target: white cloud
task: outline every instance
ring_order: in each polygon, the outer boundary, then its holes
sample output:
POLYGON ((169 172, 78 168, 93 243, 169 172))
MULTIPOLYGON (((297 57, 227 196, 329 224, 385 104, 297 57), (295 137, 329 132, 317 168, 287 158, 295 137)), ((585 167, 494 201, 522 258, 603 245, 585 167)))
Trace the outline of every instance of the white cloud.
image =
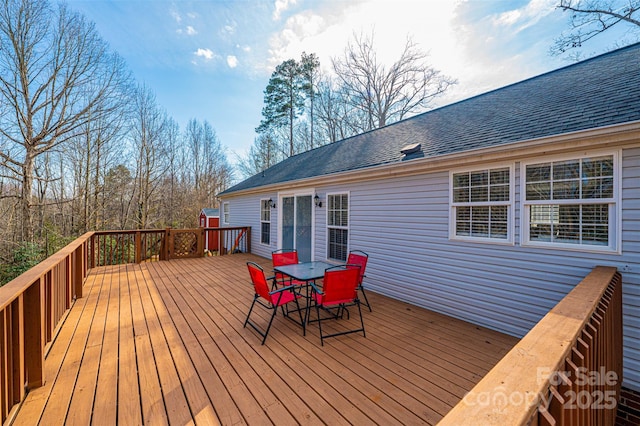
POLYGON ((215 58, 215 53, 211 50, 207 48, 198 48, 196 52, 193 52, 195 56, 204 58, 205 60, 209 61, 215 58))
POLYGON ((297 2, 297 0, 276 0, 274 5, 275 9, 273 13, 273 20, 277 21, 281 18, 281 13, 287 10, 288 10, 291 5, 295 5, 297 2))
POLYGON ((236 56, 232 55, 228 55, 230 56, 227 56, 227 65, 231 68, 236 68, 238 64, 238 60, 236 56))
POLYGON ((281 62, 290 58, 299 58, 303 51, 316 53, 320 59, 321 65, 324 71, 330 71, 331 58, 342 55, 349 42, 353 40, 354 34, 373 35, 379 59, 385 63, 391 63, 397 59, 409 36, 424 52, 431 52, 430 60, 437 58, 449 61, 453 53, 457 34, 451 23, 458 2, 448 1, 437 1, 429 2, 429 13, 416 13, 417 2, 396 0, 391 8, 388 0, 361 0, 347 2, 331 2, 331 7, 317 8, 313 11, 307 10, 289 17, 281 31, 270 38, 269 47, 270 56, 267 67, 271 69, 281 62))
POLYGON ((176 31, 177 34, 184 34, 188 36, 193 36, 197 34, 197 30, 192 26, 190 26, 190 25, 183 29, 181 28, 177 30, 176 31))
POLYGON ((181 23, 182 19, 181 15, 177 12, 175 10, 170 12, 173 18, 178 24, 181 23))
POLYGON ((495 21, 496 25, 501 26, 512 27, 513 31, 519 32, 536 24, 541 20, 545 18, 556 10, 557 0, 532 0, 521 8, 502 13, 496 16, 495 21))

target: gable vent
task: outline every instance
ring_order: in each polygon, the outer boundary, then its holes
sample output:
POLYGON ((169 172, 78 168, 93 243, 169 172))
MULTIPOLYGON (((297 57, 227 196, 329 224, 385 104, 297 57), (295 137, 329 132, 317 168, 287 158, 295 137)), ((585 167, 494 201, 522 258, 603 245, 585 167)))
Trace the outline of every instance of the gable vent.
POLYGON ((421 149, 421 143, 414 143, 416 144, 411 144, 407 145, 401 149, 401 153, 405 155, 407 155, 415 153, 420 151, 421 149))

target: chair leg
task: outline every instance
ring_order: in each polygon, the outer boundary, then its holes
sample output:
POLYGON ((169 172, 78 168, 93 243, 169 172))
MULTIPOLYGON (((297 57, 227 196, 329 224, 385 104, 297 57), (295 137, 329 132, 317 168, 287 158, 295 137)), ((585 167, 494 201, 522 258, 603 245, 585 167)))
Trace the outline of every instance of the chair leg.
POLYGON ((255 295, 249 311, 247 315, 246 319, 244 323, 243 328, 245 328, 249 321, 249 318, 251 313, 258 298, 258 297, 259 296, 255 295))
POLYGON ((317 303, 316 305, 317 321, 318 321, 320 338, 321 340, 321 346, 323 346, 323 342, 322 325, 321 327, 322 322, 320 316, 320 308, 317 303))
POLYGON ((277 313, 277 307, 274 307, 273 309, 273 313, 271 317, 267 327, 264 333, 262 342, 261 343, 263 346, 265 342, 269 332, 270 328, 277 313))
POLYGON ((357 288, 361 291, 364 298, 364 303, 368 308, 371 313, 372 311, 372 309, 370 304, 366 295, 366 293, 362 285, 361 285, 357 288))
MULTIPOLYGON (((359 300, 356 301, 356 302, 359 312, 361 324, 362 331, 363 333, 363 337, 367 338, 366 337, 366 336, 364 324, 363 318, 361 310, 361 305, 359 300)), ((370 307, 369 309, 371 309, 370 307)))

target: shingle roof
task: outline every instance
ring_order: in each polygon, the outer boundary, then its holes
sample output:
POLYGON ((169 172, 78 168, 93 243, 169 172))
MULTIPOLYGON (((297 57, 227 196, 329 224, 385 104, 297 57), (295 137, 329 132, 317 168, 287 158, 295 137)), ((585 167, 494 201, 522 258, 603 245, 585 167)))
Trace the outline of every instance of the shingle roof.
POLYGON ((215 208, 204 208, 201 210, 201 214, 202 212, 208 217, 218 217, 219 215, 219 209, 215 208))
POLYGON ((459 152, 640 120, 640 43, 626 47, 483 94, 415 116, 387 126, 293 156, 226 190, 221 195, 262 186, 402 161, 405 156, 399 151, 408 144, 421 143, 421 151, 411 157, 433 157, 459 152))

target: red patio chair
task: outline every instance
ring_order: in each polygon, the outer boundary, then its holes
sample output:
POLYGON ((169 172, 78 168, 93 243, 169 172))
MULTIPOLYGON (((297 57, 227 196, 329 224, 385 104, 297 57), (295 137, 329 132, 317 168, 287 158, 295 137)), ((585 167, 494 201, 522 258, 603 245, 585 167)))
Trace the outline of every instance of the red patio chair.
POLYGON ((363 285, 363 280, 365 276, 365 272, 367 264, 368 258, 368 254, 362 251, 358 250, 353 250, 349 253, 347 261, 347 265, 358 265, 360 268, 359 282, 358 289, 361 292, 364 299, 363 305, 367 306, 367 307, 371 313, 372 309, 365 292, 363 285))
MULTIPOLYGON (((287 265, 291 264, 295 264, 299 263, 297 250, 293 249, 280 249, 272 252, 272 262, 274 267, 287 265)), ((293 280, 289 277, 281 273, 275 272, 275 279, 274 284, 279 285, 296 285, 300 286, 308 284, 302 281, 297 280, 293 280)))
MULTIPOLYGON (((357 290, 359 281, 360 269, 358 265, 349 265, 345 268, 344 266, 337 266, 326 270, 324 275, 322 289, 321 291, 313 282, 310 285, 312 289, 311 298, 311 302, 316 308, 317 319, 313 320, 308 319, 308 323, 318 321, 321 343, 322 346, 324 339, 351 333, 362 332, 364 337, 366 337, 364 324, 357 290), (343 318, 345 311, 349 319, 350 315, 347 307, 354 305, 358 307, 360 322, 360 328, 337 332, 330 334, 323 334, 322 327, 322 322, 326 320, 343 318), (332 313, 330 317, 325 316, 321 318, 321 309, 326 312, 332 313), (330 310, 336 309, 335 313, 330 310)), ((311 303, 307 309, 310 310, 311 303)), ((310 317, 309 312, 306 317, 310 317)))
POLYGON ((248 324, 263 337, 261 344, 265 343, 268 334, 279 307, 283 307, 283 314, 291 319, 295 322, 294 318, 290 318, 288 308, 285 312, 284 307, 290 303, 295 303, 300 317, 300 324, 303 328, 303 335, 304 333, 305 324, 298 300, 301 296, 294 292, 295 286, 289 286, 270 291, 268 281, 269 279, 265 276, 264 271, 259 265, 253 262, 246 262, 255 292, 254 298, 244 324, 243 329, 248 324), (268 309, 273 311, 266 329, 263 332, 254 322, 250 321, 250 317, 256 302, 268 309))

